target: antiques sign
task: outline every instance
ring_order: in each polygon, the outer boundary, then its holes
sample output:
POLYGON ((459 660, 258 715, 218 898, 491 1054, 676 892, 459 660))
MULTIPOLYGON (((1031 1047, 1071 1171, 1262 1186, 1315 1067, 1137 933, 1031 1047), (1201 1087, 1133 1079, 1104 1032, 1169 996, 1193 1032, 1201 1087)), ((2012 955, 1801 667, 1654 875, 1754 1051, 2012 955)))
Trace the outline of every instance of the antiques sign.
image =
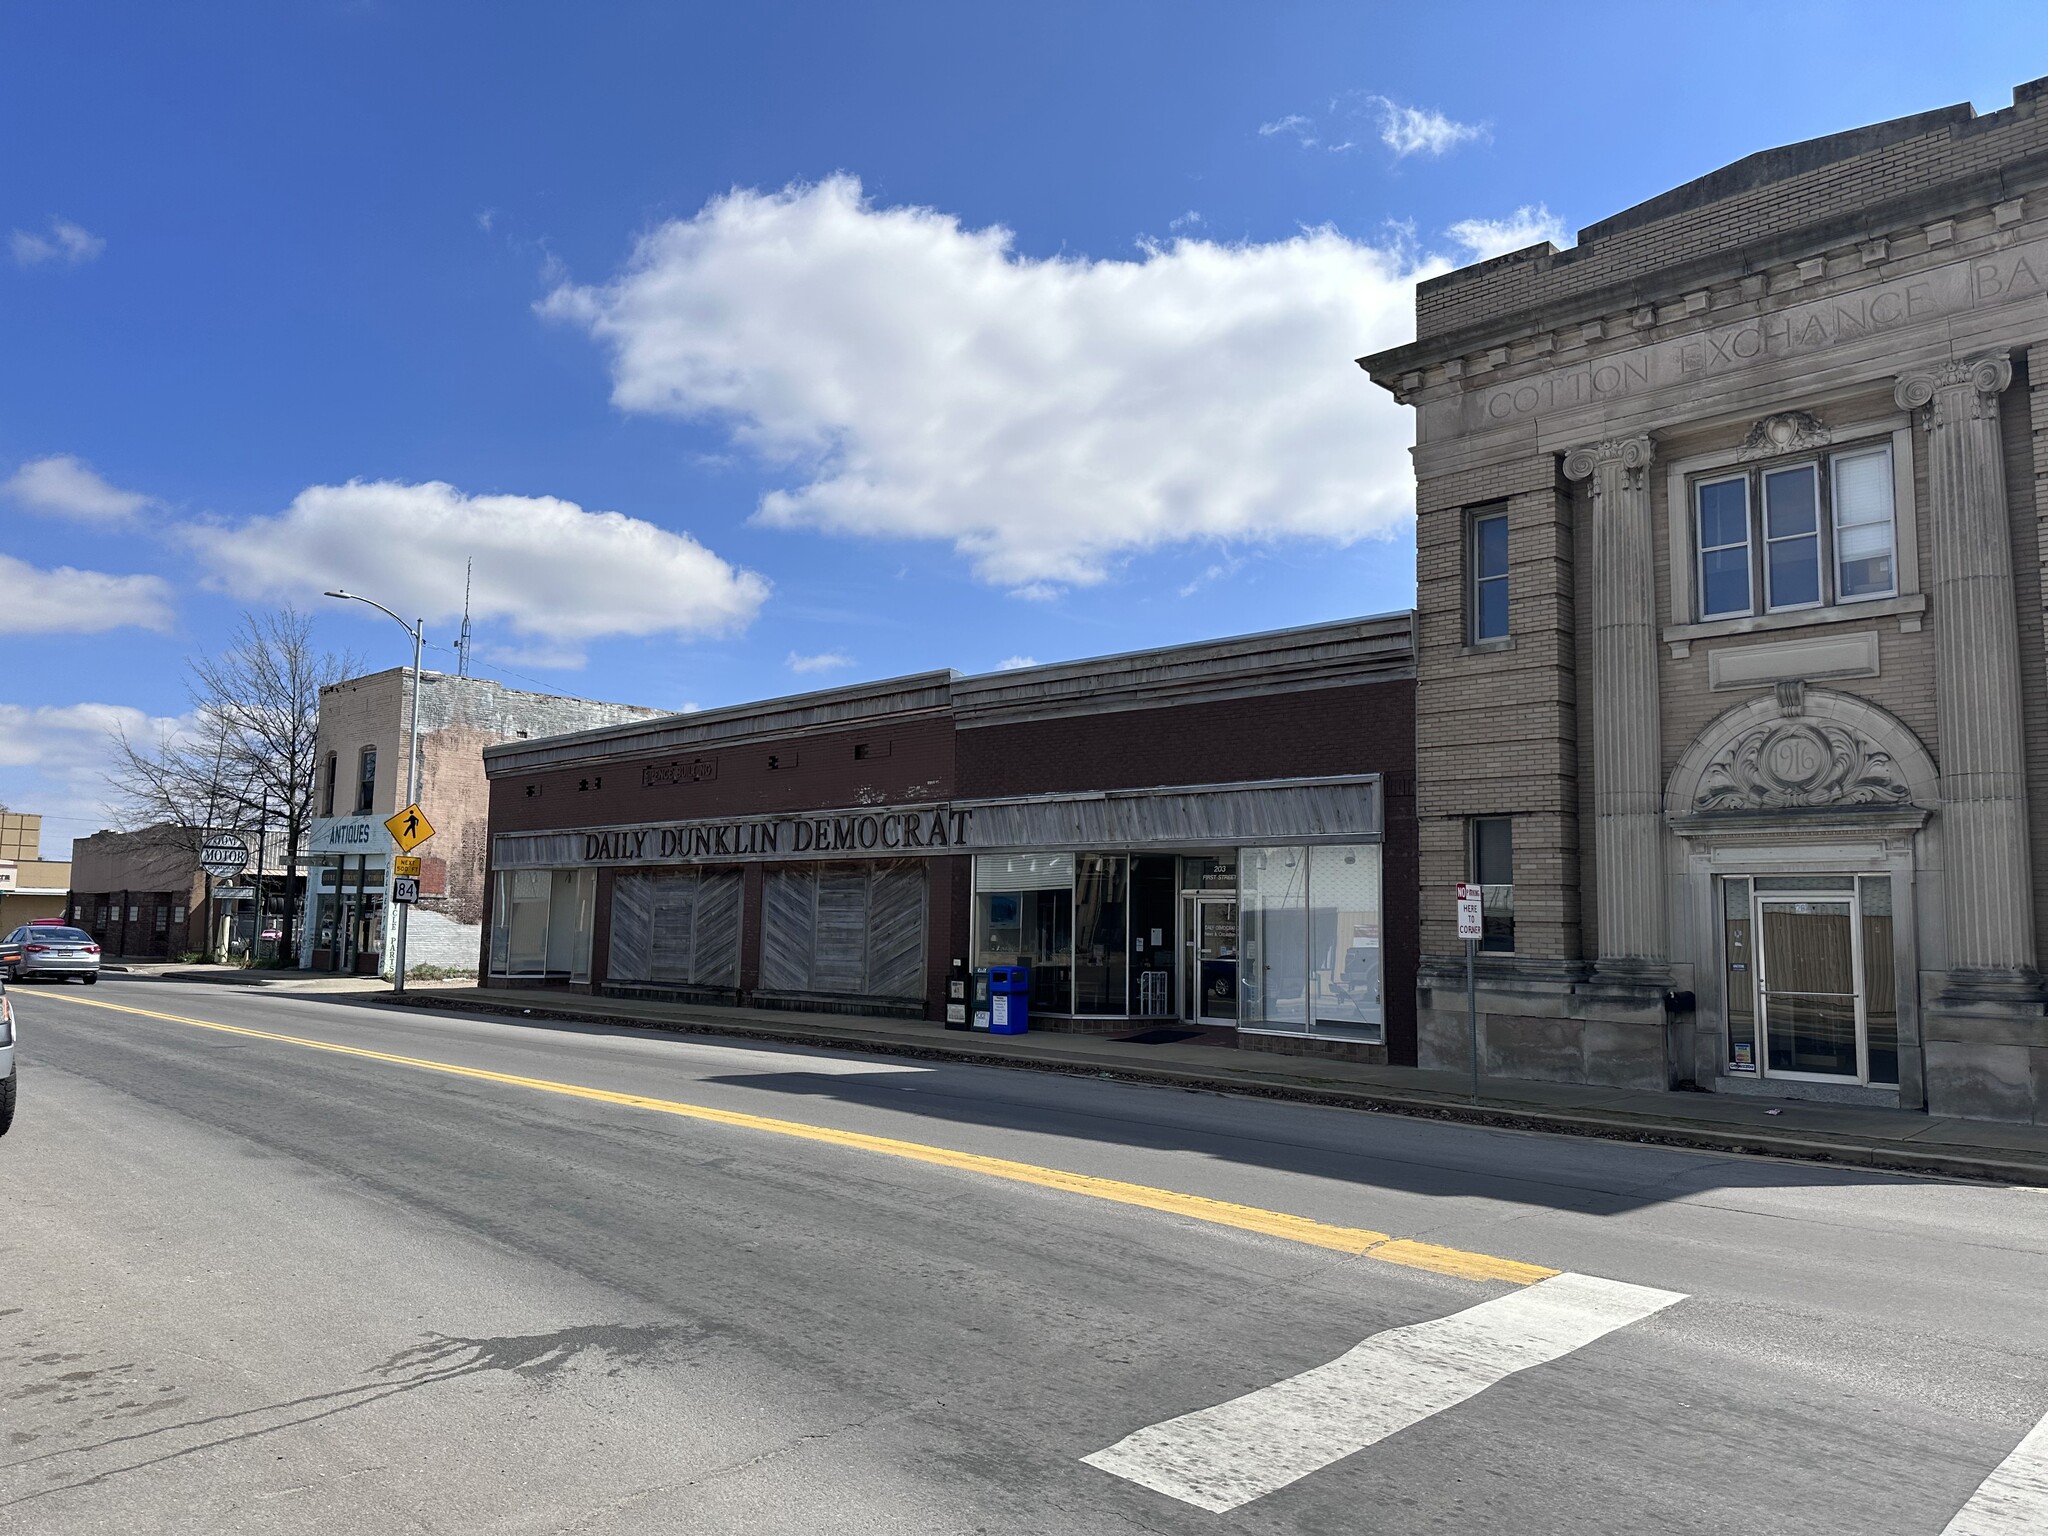
POLYGON ((494 866, 501 869, 751 862, 780 859, 825 859, 850 856, 898 857, 953 853, 965 843, 972 811, 939 805, 739 818, 722 821, 624 826, 581 831, 501 834, 495 840, 494 866))

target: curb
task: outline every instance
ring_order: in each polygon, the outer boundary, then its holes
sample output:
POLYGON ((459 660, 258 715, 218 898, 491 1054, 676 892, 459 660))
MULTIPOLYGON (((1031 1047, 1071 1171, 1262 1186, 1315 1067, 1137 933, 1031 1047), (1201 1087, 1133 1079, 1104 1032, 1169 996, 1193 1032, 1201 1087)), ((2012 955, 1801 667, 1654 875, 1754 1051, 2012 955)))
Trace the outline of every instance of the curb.
MULTIPOLYGON (((1114 1064, 1073 1056, 1023 1056, 943 1042, 908 1041, 894 1036, 870 1036, 850 1031, 781 1029, 751 1021, 681 1017, 657 1020, 535 1007, 519 1009, 524 1017, 680 1034, 711 1035, 939 1061, 1056 1073, 1449 1121, 1491 1128, 1571 1135, 1940 1177, 2048 1186, 2048 1160, 2007 1159, 1975 1149, 1945 1145, 1899 1144, 1817 1133, 1790 1135, 1642 1118, 1462 1101, 1424 1094, 1217 1075, 1172 1067, 1114 1064)), ((364 1003, 496 1014, 510 1013, 513 1006, 448 995, 335 994, 336 998, 360 997, 364 1003)))

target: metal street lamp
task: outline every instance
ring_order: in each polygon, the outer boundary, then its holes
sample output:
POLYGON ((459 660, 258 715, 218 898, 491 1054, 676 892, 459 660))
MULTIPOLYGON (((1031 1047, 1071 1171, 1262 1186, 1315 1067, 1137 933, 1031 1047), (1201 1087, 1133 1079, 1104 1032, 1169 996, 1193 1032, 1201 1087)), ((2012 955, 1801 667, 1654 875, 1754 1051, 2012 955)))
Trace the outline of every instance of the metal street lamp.
MULTIPOLYGON (((409 806, 417 803, 419 764, 418 709, 421 684, 421 661, 423 645, 423 617, 408 625, 397 613, 372 599, 340 589, 328 590, 324 595, 331 598, 363 602, 390 617, 410 635, 413 641, 408 768, 406 802, 409 806)), ((396 957, 394 963, 394 991, 401 993, 405 990, 406 946, 410 903, 399 904, 396 957)))

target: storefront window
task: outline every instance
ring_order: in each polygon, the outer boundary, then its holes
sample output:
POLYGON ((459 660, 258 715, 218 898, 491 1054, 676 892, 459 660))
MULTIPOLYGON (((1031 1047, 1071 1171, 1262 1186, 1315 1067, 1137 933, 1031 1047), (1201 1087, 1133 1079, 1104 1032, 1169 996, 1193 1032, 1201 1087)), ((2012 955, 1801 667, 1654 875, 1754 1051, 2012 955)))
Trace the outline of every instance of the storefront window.
POLYGON ((1128 860, 1122 855, 1081 855, 1076 862, 1075 900, 1074 1011, 1080 1015, 1125 1016, 1128 1012, 1127 986, 1128 860))
POLYGON ((1336 1026, 1373 1027, 1382 1023, 1382 911, 1378 846, 1317 847, 1310 850, 1311 999, 1316 1023, 1336 1026))
POLYGON ((1248 1026, 1271 1025, 1303 1030, 1308 1021, 1308 850, 1302 846, 1244 850, 1240 862, 1240 930, 1242 953, 1240 980, 1240 1022, 1248 1026))
POLYGON ((1240 859, 1240 917, 1243 957, 1239 1020, 1247 1027, 1326 1033, 1353 1038, 1380 1039, 1384 1017, 1382 993, 1383 945, 1379 847, 1375 843, 1318 847, 1280 847, 1245 850, 1240 859))
POLYGON ((545 977, 579 981, 588 979, 595 882, 593 870, 517 870, 498 872, 493 912, 492 969, 501 975, 545 977))
POLYGON ((980 854, 975 860, 974 963, 977 969, 991 965, 1023 965, 1030 969, 1032 1011, 1061 1015, 1073 1011, 1073 889, 1076 860, 1068 854, 980 854))

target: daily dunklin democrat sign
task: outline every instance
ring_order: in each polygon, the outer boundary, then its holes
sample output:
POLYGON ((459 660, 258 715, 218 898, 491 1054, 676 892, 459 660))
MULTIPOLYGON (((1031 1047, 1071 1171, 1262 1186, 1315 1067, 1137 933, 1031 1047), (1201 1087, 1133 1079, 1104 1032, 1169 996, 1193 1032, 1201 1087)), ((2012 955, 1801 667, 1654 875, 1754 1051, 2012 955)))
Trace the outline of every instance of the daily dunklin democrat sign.
POLYGON ((921 856, 959 852, 965 842, 972 812, 930 805, 740 818, 722 821, 631 825, 579 831, 501 834, 495 839, 494 864, 498 869, 749 862, 782 859, 921 856))

